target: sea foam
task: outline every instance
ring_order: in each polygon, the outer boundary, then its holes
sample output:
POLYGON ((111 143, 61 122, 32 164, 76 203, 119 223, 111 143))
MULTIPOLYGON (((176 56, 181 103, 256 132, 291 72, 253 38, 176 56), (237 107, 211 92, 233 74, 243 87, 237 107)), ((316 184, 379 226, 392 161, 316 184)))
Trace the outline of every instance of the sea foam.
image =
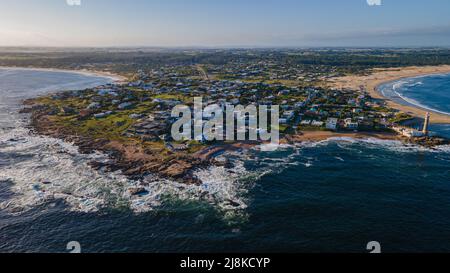
POLYGON ((104 154, 98 152, 88 155, 79 153, 78 148, 71 144, 57 139, 33 135, 26 129, 21 126, 13 130, 1 133, 0 152, 6 159, 6 164, 0 166, 0 181, 12 181, 14 185, 11 190, 15 193, 13 197, 6 201, 0 203, 0 208, 12 211, 24 211, 53 200, 61 199, 66 202, 70 210, 86 212, 97 211, 105 207, 126 206, 136 212, 145 212, 150 211, 160 206, 166 198, 176 198, 182 200, 195 200, 209 203, 223 212, 243 210, 247 207, 245 195, 251 184, 247 181, 254 181, 258 178, 249 178, 257 174, 246 172, 242 161, 236 160, 234 168, 229 169, 222 167, 211 167, 196 171, 197 177, 202 181, 202 185, 189 185, 159 178, 155 175, 150 175, 139 181, 129 179, 120 172, 107 172, 92 169, 88 164, 93 161, 107 162, 111 160, 104 154), (131 196, 129 189, 144 185, 149 194, 141 196, 131 196))

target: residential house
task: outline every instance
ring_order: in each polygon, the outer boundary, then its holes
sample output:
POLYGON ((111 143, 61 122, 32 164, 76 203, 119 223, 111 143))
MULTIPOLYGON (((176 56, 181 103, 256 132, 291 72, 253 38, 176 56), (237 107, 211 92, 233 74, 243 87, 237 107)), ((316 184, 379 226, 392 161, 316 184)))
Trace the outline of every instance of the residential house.
POLYGON ((326 128, 330 130, 337 130, 338 120, 337 118, 328 118, 326 122, 326 128))

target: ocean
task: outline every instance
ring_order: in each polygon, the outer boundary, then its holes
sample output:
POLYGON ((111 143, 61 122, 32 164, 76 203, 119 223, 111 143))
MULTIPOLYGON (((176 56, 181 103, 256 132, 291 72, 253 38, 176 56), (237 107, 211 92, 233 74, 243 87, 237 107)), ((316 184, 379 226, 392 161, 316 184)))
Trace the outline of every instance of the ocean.
MULTIPOLYGON (((401 104, 408 105, 421 108, 425 110, 446 115, 450 115, 450 74, 438 74, 434 75, 422 76, 398 80, 384 84, 379 87, 379 91, 385 96, 401 104)), ((435 124, 431 126, 431 130, 441 136, 450 138, 450 125, 435 124)))
POLYGON ((26 116, 17 114, 22 99, 55 90, 87 87, 109 82, 111 80, 76 74, 22 70, 0 70, 0 109, 3 114, 0 120, 0 252, 66 252, 67 242, 75 241, 80 243, 82 252, 348 252, 366 253, 367 242, 378 241, 384 252, 450 252, 450 174, 450 147, 431 149, 405 145, 395 141, 385 141, 372 139, 358 140, 343 138, 294 146, 284 146, 275 152, 264 152, 257 148, 244 153, 231 153, 223 155, 230 159, 235 168, 212 167, 196 172, 205 184, 201 186, 187 186, 149 176, 149 195, 130 198, 126 189, 136 183, 117 173, 106 173, 89 169, 88 162, 93 159, 108 161, 103 154, 81 155, 73 145, 57 140, 33 135, 26 128, 26 116), (51 182, 43 187, 41 181, 51 182))

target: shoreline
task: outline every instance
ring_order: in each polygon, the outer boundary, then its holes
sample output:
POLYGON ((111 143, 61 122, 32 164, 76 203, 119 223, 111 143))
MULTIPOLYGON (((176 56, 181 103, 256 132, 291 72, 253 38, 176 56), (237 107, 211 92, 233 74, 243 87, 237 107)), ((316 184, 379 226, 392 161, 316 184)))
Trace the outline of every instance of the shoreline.
POLYGON ((300 134, 293 135, 288 138, 287 137, 287 141, 293 141, 294 143, 311 142, 317 142, 329 140, 335 138, 345 138, 362 139, 366 139, 375 138, 381 140, 395 140, 402 141, 403 139, 401 136, 393 132, 343 132, 321 131, 305 131, 300 134))
POLYGON ((112 79, 114 83, 122 83, 127 81, 126 77, 121 75, 112 73, 110 72, 93 70, 83 69, 78 70, 72 69, 62 69, 52 68, 30 67, 26 67, 6 66, 0 66, 0 69, 17 70, 24 70, 37 71, 50 72, 73 73, 87 76, 91 76, 107 78, 112 79))
POLYGON ((450 65, 443 65, 441 66, 428 66, 418 67, 418 66, 398 68, 374 69, 370 75, 362 76, 346 76, 333 79, 328 83, 331 87, 339 89, 346 89, 359 90, 363 87, 373 98, 385 100, 387 106, 406 113, 418 118, 423 118, 427 112, 431 112, 431 122, 438 124, 450 124, 450 115, 445 115, 445 114, 423 108, 412 104, 405 100, 404 104, 395 101, 388 97, 383 96, 379 90, 379 86, 386 84, 408 78, 423 77, 442 74, 450 74, 450 65))
POLYGON ((435 73, 429 74, 410 77, 403 77, 392 81, 386 82, 379 84, 375 87, 375 91, 380 95, 389 100, 404 106, 417 108, 421 110, 430 112, 431 114, 435 114, 447 116, 450 116, 450 113, 435 109, 424 105, 414 100, 404 96, 392 90, 398 98, 398 103, 394 97, 383 94, 381 87, 385 85, 391 85, 400 81, 410 79, 419 79, 437 75, 445 75, 450 76, 450 72, 446 72, 444 73, 435 73))
MULTIPOLYGON (((102 169, 106 171, 115 171, 120 170, 126 176, 132 179, 140 179, 144 174, 152 173, 164 178, 183 183, 201 185, 202 181, 194 175, 195 170, 213 166, 229 166, 228 160, 222 161, 216 158, 223 153, 233 151, 244 151, 265 143, 255 142, 240 142, 211 144, 193 153, 178 151, 169 152, 162 147, 147 147, 140 142, 132 139, 125 142, 118 140, 94 137, 89 135, 79 135, 71 129, 61 124, 54 123, 48 113, 49 109, 39 108, 28 108, 22 113, 31 113, 30 125, 36 134, 63 140, 77 146, 80 153, 88 154, 97 151, 108 154, 111 161, 107 163, 94 161, 89 165, 95 169, 102 169)), ((280 145, 289 144, 295 145, 297 144, 349 138, 358 140, 371 139, 391 141, 398 141, 405 144, 414 144, 430 148, 437 146, 450 144, 447 140, 426 138, 408 139, 394 132, 344 132, 322 131, 305 131, 292 135, 287 135, 280 139, 280 145)))

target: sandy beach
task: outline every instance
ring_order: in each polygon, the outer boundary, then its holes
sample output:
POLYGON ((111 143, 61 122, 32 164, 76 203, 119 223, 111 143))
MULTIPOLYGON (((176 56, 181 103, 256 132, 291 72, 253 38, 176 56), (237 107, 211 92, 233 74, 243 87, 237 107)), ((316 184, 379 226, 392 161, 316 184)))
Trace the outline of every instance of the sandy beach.
POLYGON ((379 132, 348 132, 343 133, 328 131, 305 131, 300 134, 290 136, 288 140, 296 143, 307 142, 314 142, 326 140, 333 138, 347 138, 362 139, 375 138, 385 140, 401 140, 400 136, 394 133, 385 132, 387 133, 379 132))
MULTIPOLYGON (((416 107, 404 105, 390 100, 384 97, 377 91, 377 87, 385 83, 406 78, 436 74, 450 73, 450 65, 445 65, 441 66, 408 67, 401 68, 374 69, 372 74, 365 76, 348 76, 332 79, 329 84, 330 87, 341 89, 351 89, 358 90, 362 87, 368 91, 372 97, 380 99, 385 99, 389 107, 400 110, 413 116, 422 118, 427 111, 416 107)), ((450 124, 450 116, 438 113, 432 113, 431 122, 433 123, 450 124)))

